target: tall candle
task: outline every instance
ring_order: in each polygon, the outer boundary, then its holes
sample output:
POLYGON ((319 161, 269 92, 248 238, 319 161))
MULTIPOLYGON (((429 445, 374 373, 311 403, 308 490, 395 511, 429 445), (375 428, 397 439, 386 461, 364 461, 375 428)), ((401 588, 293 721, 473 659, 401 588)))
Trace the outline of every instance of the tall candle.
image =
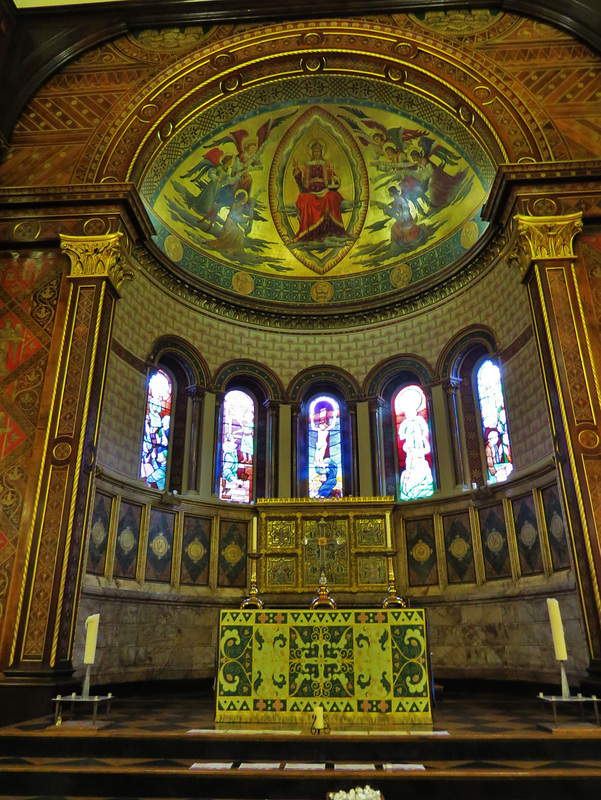
POLYGON ((324 730, 324 716, 323 707, 319 705, 314 707, 315 721, 314 725, 316 730, 324 730))
POLYGON ((386 513, 385 516, 386 545, 388 549, 392 549, 392 541, 391 524, 391 520, 390 513, 386 513))
POLYGON ((548 610, 552 633, 553 641, 555 652, 555 656, 558 661, 563 661, 567 660, 567 652, 560 610, 558 600, 548 597, 547 602, 548 610))
POLYGON ((99 613, 88 616, 85 622, 86 634, 86 638, 84 656, 84 664, 94 664, 99 624, 99 613))
POLYGON ((252 522, 252 544, 253 552, 257 553, 258 547, 258 521, 257 517, 253 517, 252 522))

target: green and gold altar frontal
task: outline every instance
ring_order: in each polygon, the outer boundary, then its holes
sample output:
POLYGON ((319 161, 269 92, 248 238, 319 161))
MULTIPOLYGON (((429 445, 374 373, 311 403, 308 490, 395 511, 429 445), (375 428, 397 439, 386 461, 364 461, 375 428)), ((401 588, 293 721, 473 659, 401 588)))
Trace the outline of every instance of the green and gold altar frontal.
POLYGON ((258 723, 311 725, 314 707, 321 705, 333 730, 356 726, 385 727, 397 725, 432 725, 426 616, 423 609, 357 609, 342 610, 252 610, 220 611, 219 660, 216 700, 216 723, 258 723))

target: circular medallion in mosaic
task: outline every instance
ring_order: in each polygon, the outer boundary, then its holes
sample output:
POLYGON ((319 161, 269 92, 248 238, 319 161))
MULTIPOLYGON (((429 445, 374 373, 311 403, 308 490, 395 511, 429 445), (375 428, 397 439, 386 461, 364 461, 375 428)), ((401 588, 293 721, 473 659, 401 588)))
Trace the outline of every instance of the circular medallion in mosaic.
POLYGON ((525 546, 529 548, 533 547, 537 540, 538 534, 536 528, 530 522, 526 522, 521 528, 519 532, 519 539, 525 546))
POLYGON ((551 521, 549 525, 549 530, 551 534, 555 540, 560 541, 564 539, 565 533, 565 528, 563 520, 561 516, 554 511, 551 521))
POLYGON ((185 551, 189 558, 195 563, 199 562, 202 559, 206 552, 206 549, 202 543, 196 538, 186 546, 185 551))
POLYGON ((412 557, 419 563, 425 563, 429 559, 433 552, 432 548, 426 543, 421 540, 419 540, 413 547, 410 552, 412 557))
POLYGON ((504 546, 505 540, 503 536, 499 531, 493 530, 488 535, 486 538, 486 543, 487 547, 491 552, 496 553, 500 552, 504 546))
POLYGON ((468 543, 464 539, 457 535, 450 545, 449 550, 452 555, 459 560, 463 559, 468 553, 470 549, 468 543))
POLYGON ((134 547, 136 543, 136 538, 134 532, 129 528, 124 528, 120 535, 118 537, 119 544, 121 549, 124 553, 129 553, 134 547))
POLYGON ((228 545, 227 545, 223 552, 223 555, 226 561, 231 565, 235 564, 241 559, 242 555, 242 551, 239 545, 233 543, 228 545))
POLYGON ((163 533, 160 533, 155 536, 150 544, 150 547, 154 555, 159 559, 163 558, 168 552, 170 548, 170 545, 167 538, 163 533))
POLYGON ((91 533, 91 537, 92 541, 96 547, 99 547, 103 542, 106 537, 106 531, 104 526, 101 521, 96 521, 92 527, 91 533))

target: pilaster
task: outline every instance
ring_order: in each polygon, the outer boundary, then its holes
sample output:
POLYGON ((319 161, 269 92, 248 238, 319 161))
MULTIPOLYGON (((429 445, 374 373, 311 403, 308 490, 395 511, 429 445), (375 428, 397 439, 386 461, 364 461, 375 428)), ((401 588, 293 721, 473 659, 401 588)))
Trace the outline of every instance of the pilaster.
POLYGON ((557 466, 566 501, 565 506, 568 515, 591 657, 591 673, 601 679, 601 395, 599 389, 599 376, 601 369, 601 326, 592 311, 594 305, 588 271, 574 248, 574 239, 583 228, 582 211, 562 215, 544 216, 514 215, 519 238, 529 257, 521 260, 522 277, 528 288, 542 363, 550 365, 547 374, 547 392, 554 437, 558 447, 557 466))
POLYGON ((68 297, 64 325, 60 335, 58 363, 52 386, 47 428, 39 433, 43 438, 33 502, 22 520, 22 528, 28 528, 23 573, 14 575, 8 602, 16 606, 15 625, 10 639, 6 680, 67 680, 72 674, 71 660, 77 603, 82 574, 85 545, 85 524, 92 496, 98 434, 114 310, 122 280, 133 275, 123 251, 121 232, 95 237, 61 236, 61 247, 69 258, 68 297))

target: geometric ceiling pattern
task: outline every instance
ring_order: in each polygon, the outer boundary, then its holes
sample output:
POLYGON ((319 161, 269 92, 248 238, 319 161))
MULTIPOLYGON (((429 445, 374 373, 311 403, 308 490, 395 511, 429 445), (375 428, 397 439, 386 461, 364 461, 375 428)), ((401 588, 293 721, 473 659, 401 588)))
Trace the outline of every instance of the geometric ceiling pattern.
POLYGON ((594 159, 601 155, 601 59, 584 45, 542 22, 484 9, 385 16, 359 20, 320 20, 264 25, 215 25, 139 31, 96 47, 63 68, 30 100, 18 121, 0 179, 7 185, 51 185, 132 181, 136 184, 156 229, 156 259, 207 293, 268 309, 338 312, 358 306, 373 306, 429 289, 461 272, 490 235, 480 213, 499 164, 594 159))

